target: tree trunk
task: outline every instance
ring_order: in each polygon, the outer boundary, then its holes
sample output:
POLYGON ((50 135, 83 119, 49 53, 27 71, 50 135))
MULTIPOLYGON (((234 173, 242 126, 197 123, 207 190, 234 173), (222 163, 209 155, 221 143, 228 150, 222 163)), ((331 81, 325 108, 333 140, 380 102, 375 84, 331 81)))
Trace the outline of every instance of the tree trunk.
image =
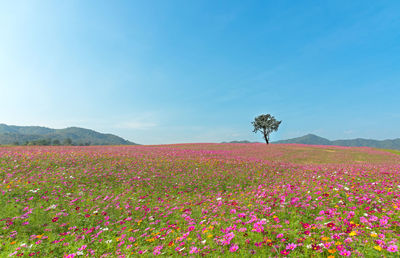
POLYGON ((265 130, 264 129, 263 135, 264 133, 264 138, 266 142, 267 146, 269 143, 269 141, 268 136, 265 130))

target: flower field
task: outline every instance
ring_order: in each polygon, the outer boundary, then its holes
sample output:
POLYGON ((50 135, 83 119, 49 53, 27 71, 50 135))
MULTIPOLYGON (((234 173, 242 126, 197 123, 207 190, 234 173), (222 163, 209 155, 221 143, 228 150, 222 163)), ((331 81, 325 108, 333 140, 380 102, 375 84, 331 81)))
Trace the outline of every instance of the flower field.
POLYGON ((131 257, 141 255, 196 256, 327 257, 400 257, 400 155, 371 148, 356 148, 296 145, 236 144, 178 144, 154 146, 27 147, 0 147, 0 257, 28 256, 47 257, 131 257))

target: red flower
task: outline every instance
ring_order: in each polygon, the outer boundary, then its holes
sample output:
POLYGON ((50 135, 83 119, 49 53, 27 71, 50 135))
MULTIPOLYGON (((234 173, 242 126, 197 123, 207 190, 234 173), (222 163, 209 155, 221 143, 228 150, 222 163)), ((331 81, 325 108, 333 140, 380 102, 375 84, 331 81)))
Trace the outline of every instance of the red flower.
POLYGON ((52 222, 57 222, 59 218, 60 217, 54 217, 52 220, 52 222))
POLYGON ((301 223, 304 229, 311 227, 310 226, 310 224, 306 223, 301 223))
POLYGON ((335 227, 335 224, 331 222, 330 221, 327 225, 327 227, 332 228, 334 225, 335 227))
POLYGON ((313 250, 317 250, 316 251, 321 249, 321 247, 319 245, 313 244, 312 247, 313 250))

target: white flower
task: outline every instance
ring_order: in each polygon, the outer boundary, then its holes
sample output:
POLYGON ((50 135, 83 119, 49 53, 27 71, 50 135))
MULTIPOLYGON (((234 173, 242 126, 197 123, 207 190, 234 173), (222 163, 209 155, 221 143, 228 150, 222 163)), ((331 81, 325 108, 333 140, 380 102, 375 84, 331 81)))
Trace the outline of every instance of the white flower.
POLYGON ((112 240, 106 240, 105 243, 107 243, 107 244, 112 242, 112 240))
POLYGON ((215 200, 219 201, 223 198, 219 197, 215 200))
POLYGON ((75 254, 79 255, 83 255, 83 252, 79 251, 75 254))

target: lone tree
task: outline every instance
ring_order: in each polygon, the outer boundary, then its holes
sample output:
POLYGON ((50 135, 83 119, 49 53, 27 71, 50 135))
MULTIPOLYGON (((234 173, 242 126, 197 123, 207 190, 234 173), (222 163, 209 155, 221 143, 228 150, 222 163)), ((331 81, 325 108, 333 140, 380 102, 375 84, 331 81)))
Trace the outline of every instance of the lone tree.
POLYGON ((252 124, 254 127, 253 133, 259 131, 263 133, 263 136, 266 142, 266 144, 269 144, 269 134, 274 131, 277 131, 279 126, 282 121, 277 121, 274 117, 269 114, 264 114, 255 118, 252 124))

